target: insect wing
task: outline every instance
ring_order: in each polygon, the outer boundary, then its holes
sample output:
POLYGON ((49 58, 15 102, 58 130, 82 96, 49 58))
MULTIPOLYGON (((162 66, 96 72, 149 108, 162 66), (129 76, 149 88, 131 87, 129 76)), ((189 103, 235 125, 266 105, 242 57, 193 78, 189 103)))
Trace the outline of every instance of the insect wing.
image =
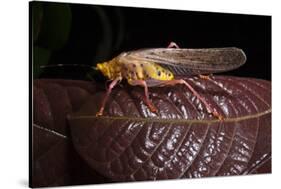
POLYGON ((144 49, 128 52, 128 55, 135 59, 141 59, 145 61, 149 61, 157 63, 173 72, 176 75, 184 75, 207 74, 214 73, 223 72, 235 69, 239 67, 245 63, 246 59, 245 53, 241 49, 234 47, 229 47, 227 48, 220 48, 198 49, 191 49, 169 48, 162 48, 144 49))

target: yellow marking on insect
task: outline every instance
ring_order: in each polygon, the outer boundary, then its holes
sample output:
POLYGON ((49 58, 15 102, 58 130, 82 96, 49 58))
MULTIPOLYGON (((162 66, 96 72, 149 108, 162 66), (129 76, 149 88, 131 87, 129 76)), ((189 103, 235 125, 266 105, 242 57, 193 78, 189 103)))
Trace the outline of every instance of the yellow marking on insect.
POLYGON ((145 80, 149 79, 164 80, 170 80, 174 79, 174 74, 170 71, 153 62, 145 61, 133 60, 129 62, 125 61, 121 61, 124 60, 117 57, 108 62, 100 63, 98 63, 96 69, 101 71, 103 75, 107 77, 108 79, 112 80, 118 77, 120 77, 124 78, 128 80, 145 80))
POLYGON ((102 74, 108 78, 108 79, 113 80, 121 76, 121 69, 119 65, 118 63, 117 65, 116 58, 115 58, 110 61, 102 63, 98 63, 96 69, 101 71, 102 74))
POLYGON ((161 80, 172 80, 174 77, 173 73, 170 71, 166 69, 155 63, 150 63, 149 65, 148 63, 145 70, 152 79, 161 80))

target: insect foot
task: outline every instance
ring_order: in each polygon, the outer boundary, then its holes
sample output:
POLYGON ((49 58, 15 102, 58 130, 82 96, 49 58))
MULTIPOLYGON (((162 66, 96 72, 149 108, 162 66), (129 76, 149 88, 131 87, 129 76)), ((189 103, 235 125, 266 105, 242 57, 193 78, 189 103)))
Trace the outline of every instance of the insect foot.
POLYGON ((224 119, 224 117, 215 110, 214 110, 211 112, 213 116, 217 118, 221 121, 225 120, 224 119))
POLYGON ((102 116, 103 114, 103 110, 105 109, 101 108, 96 114, 96 117, 102 116))
POLYGON ((151 112, 156 113, 158 112, 158 109, 152 104, 147 104, 151 112))

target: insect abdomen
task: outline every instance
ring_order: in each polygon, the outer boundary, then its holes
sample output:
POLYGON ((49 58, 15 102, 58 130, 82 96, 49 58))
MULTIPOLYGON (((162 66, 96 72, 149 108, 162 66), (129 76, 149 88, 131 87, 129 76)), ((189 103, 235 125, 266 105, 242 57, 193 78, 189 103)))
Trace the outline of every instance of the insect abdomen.
POLYGON ((149 79, 152 78, 150 79, 163 80, 172 80, 174 77, 173 73, 167 69, 166 69, 159 65, 155 63, 148 63, 144 68, 144 73, 145 71, 148 75, 148 78, 145 79, 149 79))
POLYGON ((121 67, 122 76, 128 80, 145 80, 149 79, 162 80, 172 80, 174 77, 173 73, 166 69, 162 67, 157 64, 152 62, 135 60, 134 61, 126 62, 122 62, 120 67, 121 67))

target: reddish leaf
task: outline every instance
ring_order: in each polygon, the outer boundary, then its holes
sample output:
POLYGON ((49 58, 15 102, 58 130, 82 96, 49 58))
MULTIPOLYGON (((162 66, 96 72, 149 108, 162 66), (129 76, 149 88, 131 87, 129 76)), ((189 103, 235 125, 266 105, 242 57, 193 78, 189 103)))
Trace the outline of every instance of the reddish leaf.
POLYGON ((33 88, 33 116, 34 118, 32 132, 32 153, 33 151, 32 158, 32 170, 31 187, 41 187, 79 184, 100 183, 108 182, 108 179, 106 179, 88 167, 76 152, 73 147, 66 118, 68 114, 76 110, 86 101, 89 96, 95 92, 95 87, 92 83, 80 81, 54 80, 35 80, 33 88))
POLYGON ((238 175, 256 173, 271 173, 271 83, 263 80, 243 78, 216 76, 214 82, 195 78, 186 79, 217 111, 224 115, 225 119, 222 123, 207 113, 205 108, 190 92, 186 87, 182 86, 155 88, 150 89, 151 99, 159 111, 158 115, 151 113, 143 101, 143 89, 139 87, 130 87, 116 88, 108 101, 104 118, 95 116, 104 93, 99 93, 92 95, 77 113, 72 114, 69 119, 71 127, 72 139, 76 149, 83 159, 96 171, 106 177, 116 181, 145 180, 180 178, 188 178, 225 175, 238 175))

